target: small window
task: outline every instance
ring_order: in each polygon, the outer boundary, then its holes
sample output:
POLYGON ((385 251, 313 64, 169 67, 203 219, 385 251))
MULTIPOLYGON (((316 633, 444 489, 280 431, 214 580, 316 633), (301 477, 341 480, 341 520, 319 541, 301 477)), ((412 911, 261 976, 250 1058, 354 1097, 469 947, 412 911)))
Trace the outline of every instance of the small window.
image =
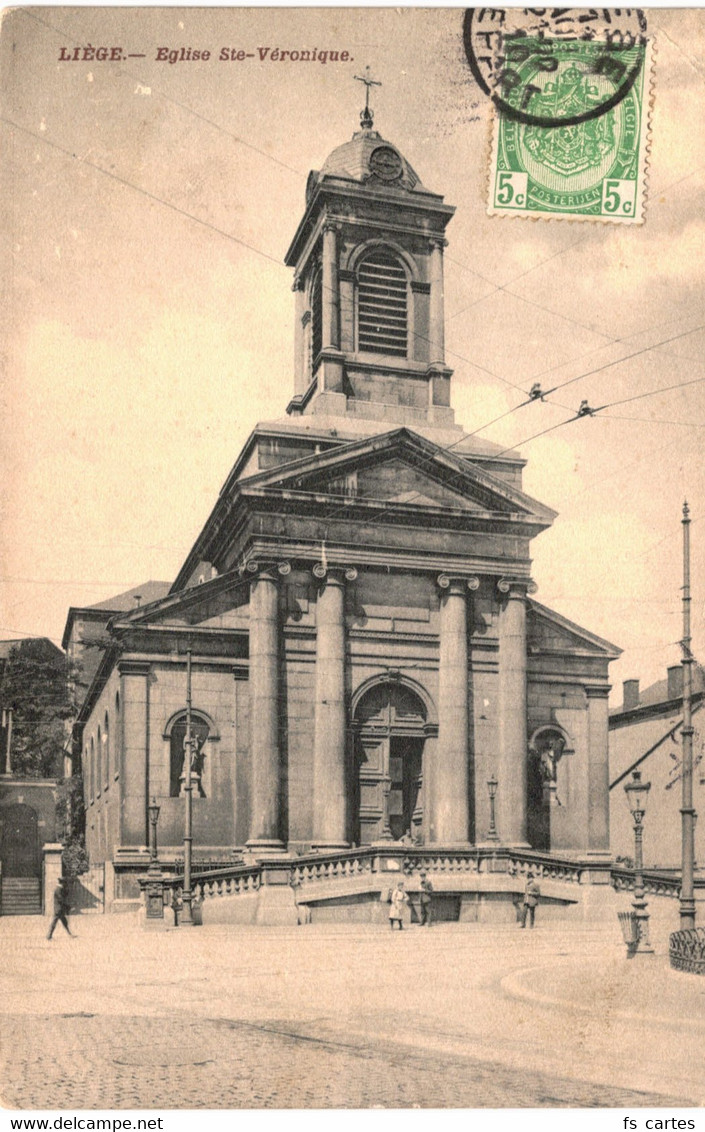
POLYGON ((379 250, 366 257, 359 266, 357 276, 357 312, 358 350, 401 357, 406 357, 408 348, 408 284, 406 271, 396 256, 385 250, 379 250))
POLYGON ((95 796, 100 796, 102 785, 102 753, 103 743, 101 729, 99 726, 97 734, 96 755, 95 788, 95 796))

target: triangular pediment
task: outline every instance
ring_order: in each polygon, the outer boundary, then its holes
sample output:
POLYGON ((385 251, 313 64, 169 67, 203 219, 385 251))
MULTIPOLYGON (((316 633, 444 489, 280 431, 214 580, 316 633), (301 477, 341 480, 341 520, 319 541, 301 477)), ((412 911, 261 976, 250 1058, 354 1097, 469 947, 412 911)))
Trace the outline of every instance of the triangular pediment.
POLYGON ((529 603, 527 630, 527 642, 530 652, 578 653, 604 656, 614 659, 621 655, 622 650, 608 641, 592 633, 532 599, 529 603))
POLYGON ((237 486, 240 491, 288 492, 343 498, 361 503, 392 503, 401 506, 410 505, 420 510, 425 508, 462 510, 480 515, 511 515, 548 527, 555 517, 553 511, 469 461, 406 429, 399 430, 350 444, 291 463, 286 466, 241 480, 237 486))
POLYGON ((168 595, 161 599, 119 615, 113 618, 113 625, 129 625, 134 627, 173 628, 197 627, 201 629, 211 629, 234 630, 247 628, 249 588, 238 571, 233 571, 205 582, 168 595))

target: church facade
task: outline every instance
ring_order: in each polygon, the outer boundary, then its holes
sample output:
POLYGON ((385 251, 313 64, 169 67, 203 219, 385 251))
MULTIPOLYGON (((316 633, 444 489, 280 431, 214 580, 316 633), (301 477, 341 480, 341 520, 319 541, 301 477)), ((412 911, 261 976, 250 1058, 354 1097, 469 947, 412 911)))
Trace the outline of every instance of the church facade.
POLYGON ((451 850, 488 843, 605 862, 609 859, 608 666, 620 650, 535 601, 530 546, 557 515, 522 491, 522 457, 462 431, 451 407, 451 372, 445 360, 443 257, 452 208, 426 187, 398 149, 383 139, 364 115, 362 128, 308 177, 305 210, 287 255, 296 298, 294 394, 282 418, 257 424, 222 488, 211 513, 167 596, 113 616, 103 633, 103 653, 79 716, 77 732, 84 775, 89 855, 116 870, 116 900, 135 897, 134 867, 148 842, 149 801, 158 801, 160 857, 178 859, 184 833, 184 750, 187 660, 190 656, 195 734, 193 831, 195 859, 245 860, 395 843, 451 850))

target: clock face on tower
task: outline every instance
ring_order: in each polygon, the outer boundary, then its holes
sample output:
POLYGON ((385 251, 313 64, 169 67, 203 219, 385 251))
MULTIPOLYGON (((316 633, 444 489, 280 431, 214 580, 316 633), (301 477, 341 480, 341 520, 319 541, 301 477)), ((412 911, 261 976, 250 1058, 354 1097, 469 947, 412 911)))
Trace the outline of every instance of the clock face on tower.
POLYGON ((403 171, 401 156, 390 146, 379 146, 372 151, 369 160, 370 171, 381 179, 387 181, 391 181, 399 179, 403 171))

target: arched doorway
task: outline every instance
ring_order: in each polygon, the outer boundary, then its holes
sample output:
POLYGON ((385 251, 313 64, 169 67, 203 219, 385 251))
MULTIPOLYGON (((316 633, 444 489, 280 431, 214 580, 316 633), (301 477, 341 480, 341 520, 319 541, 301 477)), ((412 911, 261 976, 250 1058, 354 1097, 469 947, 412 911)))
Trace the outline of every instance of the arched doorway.
POLYGON ((0 855, 3 878, 35 878, 40 876, 41 864, 38 830, 38 819, 35 810, 26 804, 16 804, 0 807, 0 855))
POLYGON ((423 814, 423 751, 428 730, 427 709, 420 695, 400 681, 387 681, 373 684, 353 705, 353 725, 355 734, 354 817, 353 839, 362 846, 380 840, 398 840, 408 835, 415 841, 421 841, 423 814))

